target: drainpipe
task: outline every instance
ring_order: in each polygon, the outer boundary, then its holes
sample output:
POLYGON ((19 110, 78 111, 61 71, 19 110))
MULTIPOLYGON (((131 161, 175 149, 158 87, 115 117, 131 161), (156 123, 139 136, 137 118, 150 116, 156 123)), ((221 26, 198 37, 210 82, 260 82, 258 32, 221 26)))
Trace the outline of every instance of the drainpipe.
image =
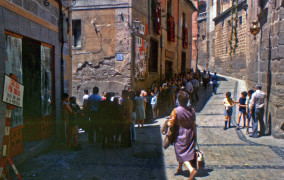
POLYGON ((151 30, 150 32, 151 27, 150 29, 151 25, 151 13, 152 9, 151 4, 151 0, 148 0, 148 32, 150 36, 151 30))
MULTIPOLYGON (((61 68, 61 100, 64 92, 64 68, 63 51, 64 46, 63 37, 63 19, 64 21, 63 15, 62 4, 61 0, 57 0, 57 2, 59 5, 59 21, 61 24, 61 28, 59 29, 61 34, 60 38, 61 46, 60 58, 61 68)), ((62 119, 61 115, 62 117, 61 106, 62 105, 60 102, 60 111, 59 109, 60 115, 59 114, 60 119, 58 121, 57 119, 56 132, 57 137, 59 137, 62 142, 64 139, 63 132, 61 132, 63 128, 62 119)))
POLYGON ((178 68, 179 70, 179 34, 180 28, 180 24, 179 20, 180 22, 179 16, 180 12, 179 14, 180 10, 180 0, 178 0, 178 28, 177 32, 178 30, 177 35, 177 51, 176 49, 177 53, 177 74, 179 74, 178 68))

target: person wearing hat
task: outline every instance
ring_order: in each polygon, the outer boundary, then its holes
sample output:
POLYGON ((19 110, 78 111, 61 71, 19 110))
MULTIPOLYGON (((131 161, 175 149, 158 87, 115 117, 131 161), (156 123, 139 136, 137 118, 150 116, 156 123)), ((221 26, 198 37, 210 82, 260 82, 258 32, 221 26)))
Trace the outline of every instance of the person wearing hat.
POLYGON ((262 90, 261 92, 262 86, 258 84, 257 84, 255 88, 255 93, 252 95, 250 103, 250 110, 252 115, 254 115, 253 120, 253 131, 250 137, 254 137, 254 138, 258 137, 258 122, 260 123, 260 133, 259 135, 261 136, 265 135, 265 131, 264 118, 263 120, 264 114, 264 108, 266 95, 262 90))

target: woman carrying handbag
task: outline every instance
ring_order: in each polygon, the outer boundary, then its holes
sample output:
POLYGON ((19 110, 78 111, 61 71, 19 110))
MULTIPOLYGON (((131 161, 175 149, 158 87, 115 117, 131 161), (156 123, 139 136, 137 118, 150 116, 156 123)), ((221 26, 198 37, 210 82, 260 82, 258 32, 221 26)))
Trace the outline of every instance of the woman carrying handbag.
POLYGON ((178 127, 174 129, 176 136, 174 143, 175 150, 176 156, 178 163, 178 168, 176 174, 182 172, 182 167, 183 163, 189 170, 190 174, 189 180, 193 180, 197 173, 197 169, 193 167, 196 154, 195 149, 196 130, 195 117, 195 113, 193 109, 187 106, 189 99, 189 98, 186 92, 180 91, 177 96, 179 106, 172 111, 168 124, 169 127, 173 127, 175 125, 178 127))

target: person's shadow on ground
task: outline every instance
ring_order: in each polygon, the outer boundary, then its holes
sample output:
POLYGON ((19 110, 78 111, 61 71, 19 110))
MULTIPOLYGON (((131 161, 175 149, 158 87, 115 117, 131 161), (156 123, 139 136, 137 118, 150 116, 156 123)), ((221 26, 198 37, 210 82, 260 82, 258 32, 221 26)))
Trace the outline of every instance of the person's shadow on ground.
MULTIPOLYGON (((204 168, 206 169, 199 169, 197 174, 196 177, 206 177, 210 175, 210 173, 214 170, 212 169, 208 169, 204 168)), ((189 177, 190 175, 189 170, 184 170, 180 172, 175 174, 175 176, 180 176, 189 177)))

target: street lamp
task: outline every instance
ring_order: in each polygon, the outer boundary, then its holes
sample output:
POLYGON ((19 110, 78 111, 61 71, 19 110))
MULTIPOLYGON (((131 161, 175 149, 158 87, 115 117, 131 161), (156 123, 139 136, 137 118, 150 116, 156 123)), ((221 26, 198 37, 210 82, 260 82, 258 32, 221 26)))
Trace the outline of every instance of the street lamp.
POLYGON ((135 30, 139 29, 141 24, 141 23, 138 19, 137 17, 132 23, 132 27, 135 33, 135 30))
POLYGON ((252 33, 254 35, 254 39, 256 39, 256 35, 260 32, 260 27, 258 25, 258 20, 257 22, 256 20, 252 22, 252 26, 250 28, 251 35, 252 33))

